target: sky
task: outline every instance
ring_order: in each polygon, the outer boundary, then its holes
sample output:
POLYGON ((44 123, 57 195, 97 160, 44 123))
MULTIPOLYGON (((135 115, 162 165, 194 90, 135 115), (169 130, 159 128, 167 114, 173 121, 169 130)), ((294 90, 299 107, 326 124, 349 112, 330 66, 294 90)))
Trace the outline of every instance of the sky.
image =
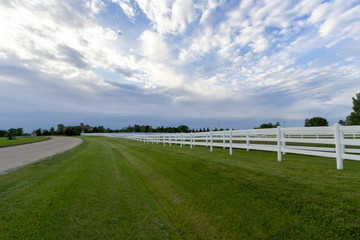
POLYGON ((297 0, 152 0, 0 0, 0 129, 23 127, 28 132, 38 128, 49 128, 60 123, 67 125, 78 125, 82 122, 95 126, 101 125, 112 128, 119 128, 135 124, 148 124, 154 126, 176 126, 186 123, 190 128, 217 127, 242 129, 256 127, 265 122, 278 122, 286 126, 303 126, 305 118, 324 117, 332 124, 346 117, 352 110, 352 98, 360 89, 360 0, 297 0))

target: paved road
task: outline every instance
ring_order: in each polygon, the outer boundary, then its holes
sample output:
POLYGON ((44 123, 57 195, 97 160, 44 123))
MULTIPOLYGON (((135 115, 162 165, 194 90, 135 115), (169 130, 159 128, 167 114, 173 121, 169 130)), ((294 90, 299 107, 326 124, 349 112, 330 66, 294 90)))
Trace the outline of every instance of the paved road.
POLYGON ((81 139, 69 137, 52 137, 50 140, 28 144, 4 148, 0 148, 0 174, 4 173, 35 162, 65 151, 70 149, 82 143, 81 139))

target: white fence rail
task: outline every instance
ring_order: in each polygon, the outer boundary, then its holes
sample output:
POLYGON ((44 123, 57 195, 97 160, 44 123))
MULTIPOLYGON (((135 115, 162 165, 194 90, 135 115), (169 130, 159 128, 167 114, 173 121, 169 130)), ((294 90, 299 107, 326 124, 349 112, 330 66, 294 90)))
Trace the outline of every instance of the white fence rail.
POLYGON ((88 133, 83 133, 82 136, 102 136, 116 138, 124 138, 146 143, 170 145, 174 144, 182 146, 189 145, 191 149, 195 146, 204 146, 209 147, 212 153, 214 147, 228 148, 231 156, 234 148, 250 150, 260 150, 277 152, 278 161, 282 162, 282 155, 288 153, 318 156, 325 157, 336 158, 337 165, 337 169, 343 169, 343 159, 360 161, 360 126, 342 126, 336 125, 329 127, 310 127, 288 128, 257 129, 243 130, 212 131, 208 132, 184 133, 88 133))

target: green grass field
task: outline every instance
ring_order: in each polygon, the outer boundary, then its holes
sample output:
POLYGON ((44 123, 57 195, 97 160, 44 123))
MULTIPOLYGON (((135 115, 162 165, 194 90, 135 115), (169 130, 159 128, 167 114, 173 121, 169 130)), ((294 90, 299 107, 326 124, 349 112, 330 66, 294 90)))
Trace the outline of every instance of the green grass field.
POLYGON ((138 143, 125 140, 97 137, 86 137, 83 144, 70 151, 7 174, 0 175, 0 239, 360 239, 360 162, 344 161, 344 171, 336 170, 336 159, 286 154, 281 164, 277 162, 276 153, 270 152, 235 150, 231 157, 226 149, 214 148, 213 154, 206 147, 186 147, 138 143))
POLYGON ((48 137, 17 137, 16 139, 10 140, 9 141, 7 137, 1 137, 0 140, 0 148, 5 147, 20 145, 36 142, 47 140, 50 138, 48 137))

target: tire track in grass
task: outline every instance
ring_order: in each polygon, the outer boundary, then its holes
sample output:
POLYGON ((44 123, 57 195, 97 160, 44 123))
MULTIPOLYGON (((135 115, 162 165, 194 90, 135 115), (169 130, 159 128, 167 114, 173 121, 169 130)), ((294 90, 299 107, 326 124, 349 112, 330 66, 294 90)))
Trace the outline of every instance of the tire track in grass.
MULTIPOLYGON (((144 181, 134 168, 133 165, 128 163, 128 157, 121 148, 118 148, 117 144, 111 143, 108 144, 113 148, 111 149, 117 153, 115 154, 121 155, 119 159, 123 160, 124 163, 131 173, 133 179, 136 185, 135 189, 137 189, 138 193, 141 197, 145 203, 148 210, 152 215, 154 220, 159 226, 165 234, 167 239, 183 239, 175 230, 171 225, 171 223, 163 210, 161 206, 152 193, 147 187, 144 181)), ((114 162, 114 167, 116 167, 115 164, 114 162)))
MULTIPOLYGON (((205 212, 195 207, 191 201, 189 202, 191 195, 183 188, 184 186, 173 181, 174 180, 179 175, 172 171, 175 169, 168 168, 164 165, 161 169, 167 172, 164 176, 163 172, 157 172, 153 165, 159 166, 157 160, 164 157, 160 154, 156 154, 156 159, 153 158, 153 149, 140 149, 131 144, 122 143, 119 147, 121 152, 137 173, 143 183, 150 190, 157 200, 158 204, 176 229, 179 234, 185 239, 205 239, 215 239, 220 236, 218 226, 212 221, 210 216, 205 212), (168 178, 169 174, 173 176, 173 178, 168 178)), ((222 233, 222 238, 226 238, 226 233, 222 233)), ((165 158, 170 156, 166 155, 165 158)))
MULTIPOLYGON (((146 205, 139 192, 135 183, 131 172, 124 163, 121 157, 115 152, 111 148, 103 139, 98 139, 97 144, 101 145, 102 149, 100 158, 91 159, 90 163, 93 164, 92 170, 94 171, 91 175, 93 180, 88 183, 98 186, 95 189, 94 196, 90 195, 86 197, 92 199, 93 203, 85 209, 101 209, 101 215, 99 210, 97 214, 102 217, 92 216, 95 222, 101 221, 103 228, 103 234, 96 237, 98 239, 149 239, 166 239, 166 235, 161 232, 161 228, 153 220, 152 213, 147 210, 146 205), (104 235, 105 230, 109 233, 104 235), (95 198, 97 194, 98 199, 95 198)), ((90 225, 84 229, 89 229, 90 225)), ((89 158, 87 162, 89 163, 89 158)))

